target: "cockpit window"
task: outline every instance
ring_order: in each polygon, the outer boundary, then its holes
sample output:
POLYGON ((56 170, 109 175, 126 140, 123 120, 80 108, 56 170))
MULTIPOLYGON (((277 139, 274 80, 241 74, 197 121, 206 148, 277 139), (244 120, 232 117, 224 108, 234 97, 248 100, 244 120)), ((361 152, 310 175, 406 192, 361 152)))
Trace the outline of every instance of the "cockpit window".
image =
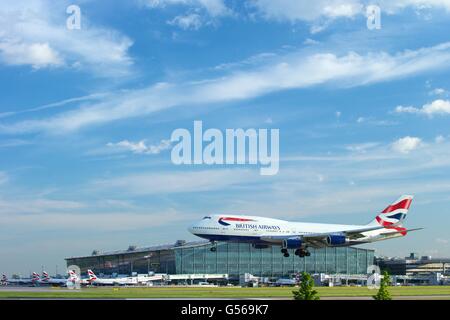
POLYGON ((212 218, 210 216, 206 216, 201 220, 210 219, 212 218))

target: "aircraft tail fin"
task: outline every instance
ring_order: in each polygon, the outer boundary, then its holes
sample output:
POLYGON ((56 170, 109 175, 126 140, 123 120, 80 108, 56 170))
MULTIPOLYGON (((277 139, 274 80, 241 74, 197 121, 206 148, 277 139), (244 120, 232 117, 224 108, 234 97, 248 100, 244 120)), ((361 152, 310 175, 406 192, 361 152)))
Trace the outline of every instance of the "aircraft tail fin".
POLYGON ((88 274, 90 282, 91 281, 95 281, 97 278, 94 272, 90 269, 88 269, 88 274))
POLYGON ((402 195, 401 197, 387 207, 378 215, 375 218, 369 225, 380 225, 386 228, 391 228, 397 226, 401 226, 403 222, 407 215, 409 209, 411 205, 413 199, 413 195, 402 195))
POLYGON ((69 277, 69 281, 74 281, 78 280, 78 276, 76 272, 74 270, 70 270, 68 271, 69 277))
POLYGON ((34 272, 32 274, 32 281, 35 282, 40 280, 40 277, 38 273, 34 272))
POLYGON ((43 271, 42 275, 42 279, 43 281, 47 281, 51 279, 50 278, 47 272, 45 271, 43 271))

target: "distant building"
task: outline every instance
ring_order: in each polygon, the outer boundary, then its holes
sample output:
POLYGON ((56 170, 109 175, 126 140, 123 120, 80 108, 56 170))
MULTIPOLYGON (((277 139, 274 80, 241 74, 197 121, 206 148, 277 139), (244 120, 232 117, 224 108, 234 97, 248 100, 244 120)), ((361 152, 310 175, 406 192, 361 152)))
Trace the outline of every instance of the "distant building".
POLYGON ((425 256, 419 257, 418 253, 411 253, 409 257, 401 258, 377 258, 376 260, 379 267, 383 270, 387 270, 392 275, 421 276, 429 275, 432 273, 439 273, 445 276, 450 276, 450 258, 433 258, 430 256, 425 256))
POLYGON ((66 258, 67 265, 77 265, 84 274, 90 269, 99 274, 109 275, 114 273, 119 274, 146 273, 151 272, 173 274, 228 274, 231 280, 239 281, 239 276, 247 273, 261 277, 288 277, 299 272, 306 271, 310 273, 345 274, 367 274, 367 267, 374 264, 374 250, 349 247, 326 248, 320 249, 310 249, 311 256, 300 258, 290 251, 291 255, 287 258, 283 257, 278 246, 260 249, 254 248, 251 244, 218 242, 216 251, 211 251, 211 244, 207 242, 190 242, 178 241, 174 244, 140 248, 132 246, 125 250, 110 252, 100 252, 95 250, 92 255, 66 258))

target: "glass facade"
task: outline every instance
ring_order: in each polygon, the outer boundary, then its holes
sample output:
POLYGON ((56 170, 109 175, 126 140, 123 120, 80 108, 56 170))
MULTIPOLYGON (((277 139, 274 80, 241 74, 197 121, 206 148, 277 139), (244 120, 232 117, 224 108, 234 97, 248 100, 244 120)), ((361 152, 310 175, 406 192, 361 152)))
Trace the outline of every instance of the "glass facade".
POLYGON ((66 259, 68 265, 78 265, 84 274, 89 268, 100 274, 131 274, 132 272, 145 273, 152 271, 156 273, 179 274, 229 274, 230 278, 237 278, 246 272, 256 276, 269 277, 286 277, 298 272, 337 274, 366 274, 368 266, 374 264, 374 251, 370 250, 351 247, 343 247, 316 249, 310 248, 310 257, 298 258, 291 249, 289 258, 283 257, 278 246, 261 249, 254 249, 251 244, 241 243, 217 243, 217 251, 210 251, 211 244, 205 243, 192 245, 156 247, 130 251, 122 251, 113 253, 66 259))
POLYGON ((269 277, 281 277, 304 271, 309 273, 346 274, 366 274, 368 266, 372 265, 374 261, 374 252, 370 250, 351 247, 341 247, 317 249, 309 249, 312 256, 300 258, 290 251, 290 257, 286 258, 280 253, 280 248, 276 246, 263 249, 255 249, 250 244, 240 243, 218 243, 216 252, 210 251, 211 246, 209 244, 192 248, 186 247, 175 248, 176 274, 197 273, 203 273, 228 274, 232 277, 237 277, 245 273, 250 273, 256 276, 269 277))

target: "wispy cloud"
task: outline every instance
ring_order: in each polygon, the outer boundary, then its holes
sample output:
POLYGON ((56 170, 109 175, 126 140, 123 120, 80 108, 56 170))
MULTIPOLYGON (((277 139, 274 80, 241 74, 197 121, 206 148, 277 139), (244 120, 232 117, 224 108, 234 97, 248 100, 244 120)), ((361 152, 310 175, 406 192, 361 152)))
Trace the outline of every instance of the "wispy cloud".
POLYGON ((152 194, 210 192, 253 183, 260 180, 258 173, 254 171, 242 169, 233 170, 231 169, 224 169, 220 170, 210 170, 170 172, 146 173, 141 173, 106 179, 93 181, 92 184, 96 189, 100 187, 103 190, 117 190, 121 193, 136 195, 148 195, 152 194))
POLYGON ((138 142, 131 142, 127 140, 123 140, 116 143, 111 143, 111 142, 106 145, 109 147, 114 148, 120 151, 130 151, 137 154, 158 154, 165 150, 169 149, 171 145, 171 140, 163 140, 157 145, 147 145, 145 139, 138 142))
POLYGON ((183 83, 160 83, 145 89, 123 92, 109 96, 99 103, 87 104, 76 110, 61 113, 49 118, 37 120, 26 120, 14 123, 0 125, 0 133, 24 133, 45 131, 61 133, 80 129, 87 126, 100 124, 122 119, 140 116, 181 105, 201 105, 250 99, 270 93, 285 90, 306 88, 322 84, 328 84, 340 87, 352 87, 393 80, 447 67, 450 61, 450 43, 444 43, 436 46, 401 52, 393 55, 383 52, 361 55, 354 52, 339 56, 331 53, 322 53, 308 54, 302 51, 291 54, 280 56, 276 60, 244 72, 234 72, 222 77, 183 83))
POLYGON ((152 212, 145 214, 141 214, 133 212, 113 212, 109 213, 87 212, 83 213, 63 212, 59 212, 43 213, 39 215, 8 215, 0 213, 0 224, 5 227, 19 228, 24 231, 29 230, 35 230, 38 226, 40 230, 92 230, 113 232, 114 231, 121 231, 157 227, 173 222, 187 220, 191 216, 172 210, 168 210, 165 212, 152 212))
POLYGON ((97 93, 84 96, 66 99, 60 101, 54 102, 39 106, 27 108, 22 110, 16 111, 6 111, 0 113, 0 119, 3 118, 10 117, 22 114, 29 113, 37 112, 50 109, 61 107, 71 104, 87 101, 91 101, 106 97, 107 93, 97 93))
POLYGON ((201 28, 202 26, 214 24, 218 18, 232 15, 233 12, 231 8, 227 7, 224 0, 141 0, 148 7, 154 9, 163 9, 167 7, 174 6, 183 7, 186 11, 182 14, 178 15, 166 22, 170 25, 174 25, 186 30, 188 29, 197 30, 201 28))
POLYGON ((363 6, 360 0, 320 0, 316 1, 300 0, 283 0, 279 1, 263 0, 253 0, 255 1, 250 1, 258 10, 264 18, 281 21, 286 20, 291 22, 302 21, 313 21, 323 17, 327 18, 352 17, 362 12, 363 6))
POLYGON ((168 24, 172 25, 176 25, 183 29, 187 30, 188 29, 198 30, 202 25, 201 16, 195 13, 190 13, 192 14, 181 15, 177 16, 171 20, 168 21, 168 24))

